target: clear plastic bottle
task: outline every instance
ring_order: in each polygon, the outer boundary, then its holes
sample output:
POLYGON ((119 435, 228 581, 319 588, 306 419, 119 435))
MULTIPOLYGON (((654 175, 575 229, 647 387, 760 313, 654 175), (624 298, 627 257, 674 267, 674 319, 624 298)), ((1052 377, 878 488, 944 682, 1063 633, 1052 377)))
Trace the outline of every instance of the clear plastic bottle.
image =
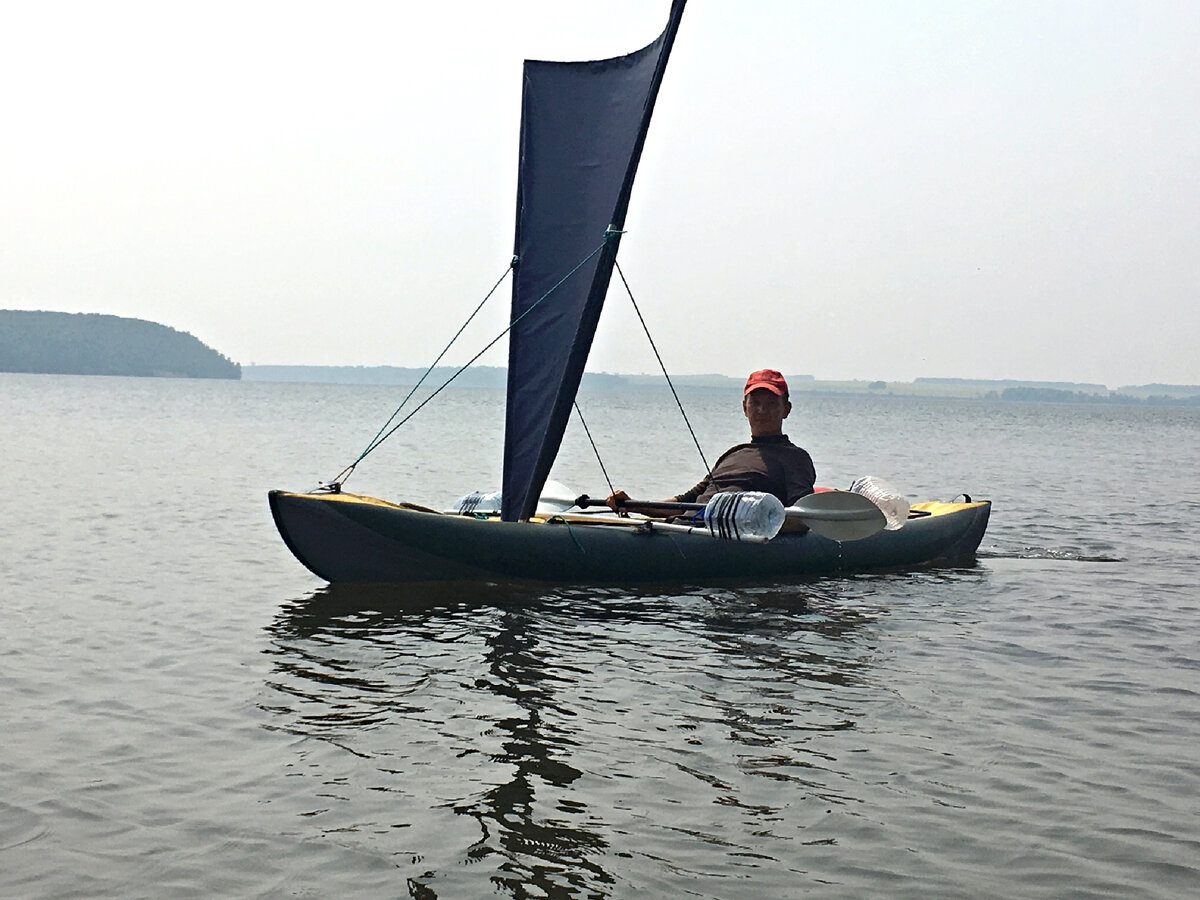
POLYGON ((876 504, 883 512, 887 521, 886 530, 896 530, 902 527, 908 518, 910 506, 900 491, 884 480, 875 476, 864 476, 855 480, 850 487, 850 491, 861 494, 876 504))
POLYGON ((475 491, 456 500, 452 508, 453 512, 464 515, 479 515, 500 513, 501 509, 501 491, 486 492, 475 491))
POLYGON ((710 533, 717 537, 738 540, 762 541, 771 540, 780 530, 786 517, 782 503, 772 494, 756 492, 728 492, 717 494, 709 500, 704 510, 703 520, 710 533))

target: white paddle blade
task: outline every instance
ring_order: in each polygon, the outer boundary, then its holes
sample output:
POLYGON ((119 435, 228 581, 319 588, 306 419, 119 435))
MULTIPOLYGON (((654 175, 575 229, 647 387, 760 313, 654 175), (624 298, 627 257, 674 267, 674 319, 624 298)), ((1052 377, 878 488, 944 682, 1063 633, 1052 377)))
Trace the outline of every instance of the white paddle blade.
POLYGON ((859 540, 875 534, 882 530, 888 522, 882 510, 863 494, 841 491, 823 491, 803 497, 784 511, 787 517, 800 519, 816 534, 840 542, 859 540))
MULTIPOLYGON (((452 514, 468 515, 481 514, 499 514, 502 508, 502 492, 498 490, 489 492, 475 491, 456 500, 448 512, 452 514)), ((567 487, 556 481, 547 481, 539 498, 536 514, 548 516, 563 512, 574 507, 576 495, 567 487)))

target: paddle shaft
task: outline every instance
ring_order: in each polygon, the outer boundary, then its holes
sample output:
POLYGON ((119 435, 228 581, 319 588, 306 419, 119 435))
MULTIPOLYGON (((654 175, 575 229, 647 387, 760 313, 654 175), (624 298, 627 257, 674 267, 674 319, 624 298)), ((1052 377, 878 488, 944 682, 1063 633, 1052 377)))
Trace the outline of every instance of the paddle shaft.
MULTIPOLYGON (((630 499, 619 500, 617 505, 620 510, 646 514, 665 513, 693 512, 705 509, 706 504, 700 503, 688 503, 672 501, 645 501, 630 499)), ((606 501, 596 498, 592 498, 585 494, 575 499, 575 505, 582 509, 607 505, 606 501)))
MULTIPOLYGON (((852 521, 875 518, 874 505, 856 505, 852 508, 844 509, 817 509, 807 508, 804 504, 805 498, 801 498, 792 506, 783 508, 787 518, 808 519, 820 519, 828 521, 852 521)), ((647 501, 627 499, 618 503, 619 510, 640 513, 647 515, 695 512, 706 509, 706 504, 674 501, 647 501)), ((604 501, 584 495, 576 499, 576 505, 581 508, 606 505, 604 501)))

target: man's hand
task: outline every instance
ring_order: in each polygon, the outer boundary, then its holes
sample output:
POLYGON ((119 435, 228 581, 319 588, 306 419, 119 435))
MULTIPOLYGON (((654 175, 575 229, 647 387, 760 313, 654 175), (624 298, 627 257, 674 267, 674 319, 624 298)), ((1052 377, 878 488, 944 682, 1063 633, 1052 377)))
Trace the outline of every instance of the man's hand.
POLYGON ((606 498, 605 503, 609 508, 620 515, 628 515, 623 510, 623 505, 630 499, 624 490, 617 490, 606 498))

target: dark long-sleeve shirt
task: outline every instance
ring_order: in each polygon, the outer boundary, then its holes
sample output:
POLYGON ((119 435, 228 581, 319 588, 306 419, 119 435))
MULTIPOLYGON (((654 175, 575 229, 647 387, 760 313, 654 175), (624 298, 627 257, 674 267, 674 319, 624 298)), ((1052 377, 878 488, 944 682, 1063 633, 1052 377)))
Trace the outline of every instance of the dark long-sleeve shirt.
POLYGON ((750 443, 736 445, 724 453, 712 468, 711 474, 692 488, 676 497, 676 501, 705 503, 716 493, 727 491, 757 491, 774 494, 786 506, 813 492, 816 477, 814 465, 808 452, 795 445, 784 434, 753 437, 750 443))

